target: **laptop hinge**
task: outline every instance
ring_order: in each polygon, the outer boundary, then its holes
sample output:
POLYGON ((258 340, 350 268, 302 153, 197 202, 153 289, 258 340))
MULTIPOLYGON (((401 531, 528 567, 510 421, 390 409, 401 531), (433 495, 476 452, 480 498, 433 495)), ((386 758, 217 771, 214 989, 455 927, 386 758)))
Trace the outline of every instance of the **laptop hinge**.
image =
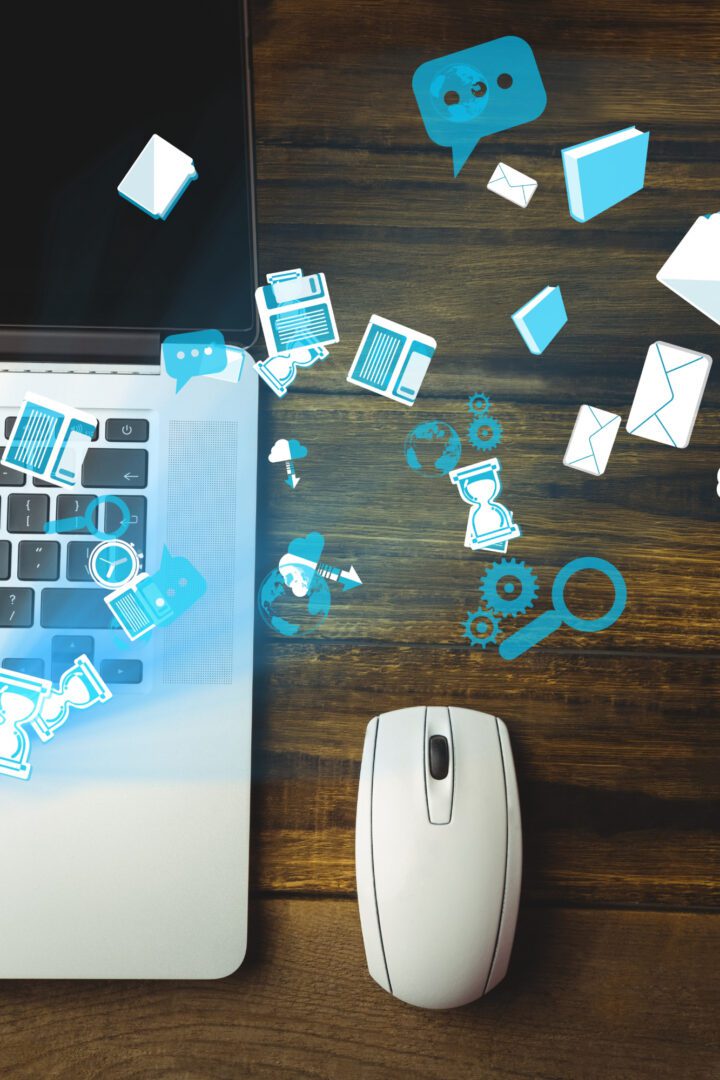
POLYGON ((106 374, 121 371, 125 373, 157 374, 159 370, 160 348, 160 334, 156 332, 34 329, 18 328, 0 328, 0 371, 54 371, 68 373, 76 372, 106 374))

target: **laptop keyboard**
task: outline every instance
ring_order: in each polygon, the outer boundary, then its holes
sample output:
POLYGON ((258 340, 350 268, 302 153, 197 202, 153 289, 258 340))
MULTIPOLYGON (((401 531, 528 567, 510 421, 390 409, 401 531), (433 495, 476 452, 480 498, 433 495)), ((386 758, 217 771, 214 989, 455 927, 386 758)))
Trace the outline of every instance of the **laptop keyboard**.
MULTIPOLYGON (((3 667, 56 681, 82 652, 89 656, 108 685, 138 687, 147 676, 142 659, 132 655, 133 648, 103 600, 107 592, 94 583, 88 571, 89 556, 99 541, 85 526, 67 534, 48 534, 43 530, 48 521, 84 515, 95 495, 116 494, 127 504, 131 523, 121 539, 133 544, 141 557, 141 570, 148 537, 148 459, 153 450, 153 418, 137 414, 119 415, 107 410, 92 410, 98 421, 98 430, 83 460, 80 484, 71 489, 57 487, 0 464, 0 627, 3 667), (13 647, 13 629, 23 630, 22 640, 28 642, 27 629, 37 627, 31 655, 12 655, 21 651, 13 647)), ((95 510, 93 523, 109 534, 119 529, 121 509, 107 502, 95 510)), ((16 418, 8 411, 0 411, 0 429, 8 439, 16 418)))

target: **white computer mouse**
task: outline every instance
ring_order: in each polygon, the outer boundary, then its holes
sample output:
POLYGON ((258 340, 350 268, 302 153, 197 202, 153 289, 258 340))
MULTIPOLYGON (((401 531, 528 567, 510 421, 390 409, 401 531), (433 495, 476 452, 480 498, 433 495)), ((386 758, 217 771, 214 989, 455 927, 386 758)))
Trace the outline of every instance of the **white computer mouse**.
POLYGON ((356 875, 362 931, 370 974, 388 992, 410 1004, 428 1008, 448 1008, 466 1004, 490 991, 506 975, 515 931, 521 880, 522 854, 520 808, 512 753, 505 723, 495 716, 462 708, 433 706, 407 708, 377 716, 368 724, 361 767, 356 824, 356 875))

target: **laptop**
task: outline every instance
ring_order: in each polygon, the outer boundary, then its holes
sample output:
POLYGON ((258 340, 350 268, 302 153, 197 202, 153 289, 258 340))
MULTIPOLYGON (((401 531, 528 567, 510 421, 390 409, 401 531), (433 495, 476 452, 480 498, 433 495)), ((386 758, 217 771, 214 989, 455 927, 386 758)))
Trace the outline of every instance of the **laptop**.
MULTIPOLYGON (((233 972, 245 957, 247 914, 258 379, 248 362, 237 385, 197 376, 179 391, 160 365, 160 344, 166 335, 199 328, 219 328, 228 343, 248 347, 256 337, 253 296, 256 278, 248 11, 238 0, 188 7, 161 0, 149 4, 128 0, 111 14, 87 3, 44 8, 38 28, 36 8, 20 5, 6 15, 5 38, 10 45, 0 78, 7 109, 0 200, 3 228, 0 304, 0 443, 5 445, 27 394, 61 403, 97 418, 98 426, 72 487, 49 484, 7 466, 0 466, 0 663, 4 669, 58 682, 81 654, 89 658, 113 697, 86 710, 76 709, 48 742, 31 735, 31 774, 25 778, 0 773, 0 813, 5 844, 0 889, 7 933, 0 954, 1 978, 217 978, 233 972), (132 640, 116 621, 88 567, 97 539, 85 528, 66 534, 45 532, 45 523, 86 510, 91 496, 115 495, 129 506, 129 538, 146 573, 159 568, 164 550, 192 564, 207 584, 204 594, 179 619, 132 640), (197 174, 164 220, 152 218, 116 189, 154 133, 192 159, 197 174), (18 95, 31 76, 32 94, 18 95)), ((115 529, 117 508, 107 501, 98 508, 100 528, 115 529)))

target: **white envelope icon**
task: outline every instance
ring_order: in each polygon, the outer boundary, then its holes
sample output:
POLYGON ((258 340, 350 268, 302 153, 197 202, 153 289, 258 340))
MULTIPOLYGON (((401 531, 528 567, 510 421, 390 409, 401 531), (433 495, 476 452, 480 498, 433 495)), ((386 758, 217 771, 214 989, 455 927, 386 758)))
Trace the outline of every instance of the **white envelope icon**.
POLYGON ((626 426, 628 433, 680 448, 688 446, 712 362, 710 356, 663 342, 655 342, 648 351, 626 426))
POLYGON ((155 133, 146 144, 118 186, 119 194, 154 218, 165 220, 188 185, 197 175, 192 158, 155 133))
POLYGON ((529 203, 537 188, 538 184, 534 179, 501 162, 497 166, 493 173, 487 186, 488 190, 492 191, 504 198, 522 207, 526 207, 529 203))
POLYGON ((716 323, 720 324, 720 213, 699 217, 657 274, 657 279, 716 323))
POLYGON ((621 421, 619 415, 588 405, 582 405, 579 410, 563 461, 566 466, 598 476, 603 474, 607 465, 621 421))

